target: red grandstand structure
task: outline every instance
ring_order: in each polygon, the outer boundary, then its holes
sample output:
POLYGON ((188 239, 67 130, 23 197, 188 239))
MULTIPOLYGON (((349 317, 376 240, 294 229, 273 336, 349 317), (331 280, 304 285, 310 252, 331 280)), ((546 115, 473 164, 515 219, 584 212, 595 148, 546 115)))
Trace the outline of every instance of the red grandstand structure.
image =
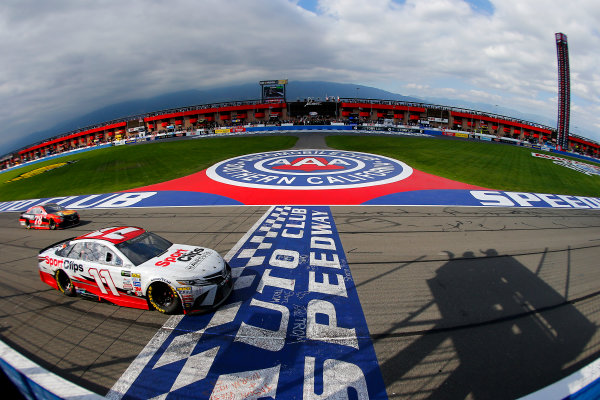
POLYGON ((570 75, 568 49, 567 36, 562 33, 555 33, 558 64, 558 107, 557 130, 557 145, 564 149, 568 148, 569 136, 570 106, 570 75))
MULTIPOLYGON (((558 131, 554 128, 519 119, 474 110, 430 104, 389 100, 346 98, 328 98, 324 101, 309 99, 290 102, 284 100, 252 100, 206 104, 166 110, 131 116, 66 133, 26 147, 4 157, 0 161, 0 169, 53 154, 79 148, 118 141, 137 136, 142 132, 147 138, 167 133, 180 136, 199 130, 208 133, 226 127, 231 127, 231 132, 242 132, 244 126, 256 125, 307 124, 326 124, 335 123, 367 125, 390 124, 459 132, 454 136, 467 138, 482 135, 496 138, 500 141, 511 140, 525 143, 555 147, 558 142, 558 131)), ((594 157, 600 156, 600 144, 585 138, 569 135, 563 149, 594 157)))

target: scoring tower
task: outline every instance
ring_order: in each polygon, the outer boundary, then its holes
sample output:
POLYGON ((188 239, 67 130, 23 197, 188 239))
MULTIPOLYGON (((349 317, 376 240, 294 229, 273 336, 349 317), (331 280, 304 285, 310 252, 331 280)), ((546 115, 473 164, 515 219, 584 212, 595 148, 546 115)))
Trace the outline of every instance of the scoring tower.
POLYGON ((567 37, 564 33, 555 33, 557 51, 558 65, 558 109, 557 132, 557 144, 562 149, 568 150, 569 130, 570 108, 570 76, 568 50, 567 37))

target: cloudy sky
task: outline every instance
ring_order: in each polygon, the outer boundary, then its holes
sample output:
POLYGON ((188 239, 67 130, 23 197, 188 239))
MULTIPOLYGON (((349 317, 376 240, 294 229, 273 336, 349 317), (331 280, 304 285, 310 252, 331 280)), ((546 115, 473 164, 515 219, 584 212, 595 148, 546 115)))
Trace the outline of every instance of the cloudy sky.
POLYGON ((330 0, 89 0, 2 0, 0 7, 0 155, 14 149, 17 138, 114 103, 188 89, 199 89, 254 82, 266 79, 319 80, 368 85, 405 95, 462 99, 517 109, 556 119, 557 83, 557 64, 554 32, 563 32, 568 35, 571 72, 571 132, 600 141, 600 2, 593 0, 330 0))

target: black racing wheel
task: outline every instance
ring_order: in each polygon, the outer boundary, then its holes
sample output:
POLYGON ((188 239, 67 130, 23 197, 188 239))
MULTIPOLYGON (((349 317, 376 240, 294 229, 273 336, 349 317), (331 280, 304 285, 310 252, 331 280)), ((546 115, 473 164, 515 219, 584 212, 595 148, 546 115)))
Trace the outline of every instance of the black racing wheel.
POLYGON ((63 270, 59 269, 55 273, 55 277, 58 288, 61 292, 67 296, 72 297, 76 295, 76 291, 72 281, 66 273, 63 270))
POLYGON ((168 284, 160 282, 155 282, 148 288, 147 293, 148 300, 155 309, 160 312, 166 314, 173 314, 179 312, 181 305, 179 297, 173 288, 168 284))

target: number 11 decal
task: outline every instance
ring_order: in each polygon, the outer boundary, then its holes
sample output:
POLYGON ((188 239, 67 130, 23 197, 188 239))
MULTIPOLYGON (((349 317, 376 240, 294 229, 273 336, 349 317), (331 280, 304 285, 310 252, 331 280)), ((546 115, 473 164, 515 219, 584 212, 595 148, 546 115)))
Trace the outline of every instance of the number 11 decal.
POLYGON ((94 278, 100 290, 104 294, 108 294, 105 285, 106 284, 111 292, 115 296, 119 296, 118 291, 112 279, 108 270, 104 269, 99 270, 99 271, 95 268, 90 268, 88 271, 90 275, 94 278))

